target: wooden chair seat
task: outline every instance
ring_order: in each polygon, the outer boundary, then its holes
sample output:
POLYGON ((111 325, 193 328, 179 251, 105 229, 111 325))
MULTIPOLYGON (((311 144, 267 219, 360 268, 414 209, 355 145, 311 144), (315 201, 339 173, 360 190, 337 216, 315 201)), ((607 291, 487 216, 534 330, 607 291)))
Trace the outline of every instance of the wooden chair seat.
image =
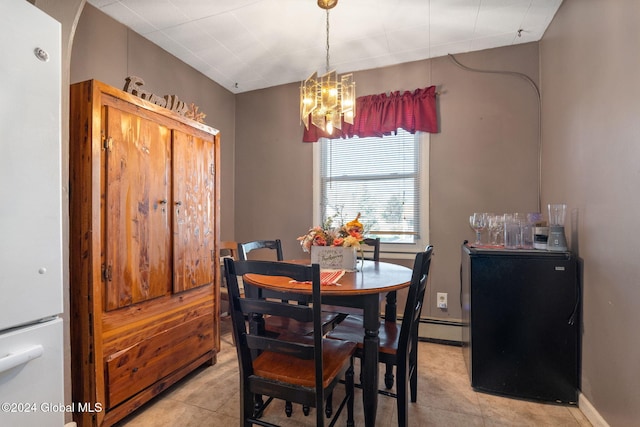
MULTIPOLYGON (((264 351, 253 362, 254 375, 273 380, 305 387, 315 387, 315 363, 313 359, 307 360, 268 351, 264 351)), ((339 376, 344 365, 344 360, 348 358, 353 354, 356 344, 352 342, 323 339, 323 374, 322 383, 325 388, 329 387, 332 380, 339 376)), ((300 342, 300 337, 294 336, 290 338, 296 342, 300 342)), ((287 335, 282 335, 278 338, 286 341, 287 335)), ((314 340, 309 336, 308 342, 311 346, 314 340)))
MULTIPOLYGON (((355 342, 360 350, 363 348, 363 343, 364 331, 362 318, 355 316, 347 316, 330 334, 331 338, 335 338, 355 342)), ((399 339, 400 335, 401 325, 395 322, 382 321, 379 330, 379 352, 394 355, 397 353, 399 339)))
MULTIPOLYGON (((313 322, 301 322, 287 317, 277 316, 270 316, 265 319, 265 332, 278 335, 283 334, 292 334, 300 336, 305 336, 313 334, 313 322)), ((324 333, 328 333, 336 323, 336 318, 341 315, 337 313, 323 311, 321 314, 321 320, 323 327, 324 333)))

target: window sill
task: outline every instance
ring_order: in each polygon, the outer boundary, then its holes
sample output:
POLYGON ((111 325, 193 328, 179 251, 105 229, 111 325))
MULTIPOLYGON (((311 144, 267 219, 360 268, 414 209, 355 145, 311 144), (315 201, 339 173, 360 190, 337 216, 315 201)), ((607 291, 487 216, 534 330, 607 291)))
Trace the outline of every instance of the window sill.
POLYGON ((416 255, 416 252, 393 252, 381 251, 380 256, 381 259, 394 259, 411 260, 415 259, 416 255))

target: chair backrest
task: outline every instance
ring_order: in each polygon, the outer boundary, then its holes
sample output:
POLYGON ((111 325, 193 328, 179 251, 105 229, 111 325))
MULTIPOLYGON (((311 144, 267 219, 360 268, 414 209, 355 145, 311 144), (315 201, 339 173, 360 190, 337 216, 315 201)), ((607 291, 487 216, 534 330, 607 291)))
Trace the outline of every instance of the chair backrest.
POLYGON ((233 325, 233 330, 239 362, 240 374, 243 382, 247 383, 249 378, 253 373, 253 356, 264 350, 291 355, 301 359, 314 359, 315 369, 316 407, 321 409, 324 401, 322 380, 323 376, 322 346, 323 342, 321 315, 320 270, 318 264, 306 265, 269 261, 253 260, 235 261, 227 257, 224 262, 230 298, 230 308, 233 325), (312 285, 312 305, 308 306, 291 304, 259 298, 240 297, 237 277, 250 273, 271 276, 284 276, 300 282, 310 281, 312 285), (246 318, 251 318, 256 314, 288 317, 301 322, 313 322, 313 341, 279 339, 266 336, 247 326, 246 318))
POLYGON ((229 256, 235 260, 238 260, 238 243, 234 241, 221 241, 219 246, 220 250, 220 256, 229 256))
MULTIPOLYGON (((220 258, 229 257, 235 260, 238 260, 238 243, 234 241, 221 241, 219 246, 220 254, 220 258)), ((224 273, 224 265, 222 265, 222 272, 221 283, 222 285, 221 290, 221 294, 227 291, 223 288, 226 288, 226 277, 224 273)), ((243 293, 243 288, 242 284, 240 285, 241 293, 243 293)))
POLYGON ((365 246, 364 258, 369 259, 375 261, 380 261, 380 237, 377 238, 367 238, 363 239, 363 243, 365 246), (367 247, 371 248, 369 251, 367 247))
POLYGON ((414 263, 412 277, 406 302, 404 312, 398 344, 398 355, 403 354, 408 354, 416 349, 418 333, 418 325, 422 310, 433 249, 433 246, 429 245, 425 251, 417 254, 414 263))
POLYGON ((253 241, 242 243, 238 243, 237 247, 239 260, 248 260, 248 254, 252 251, 260 249, 268 249, 276 251, 276 260, 280 261, 284 260, 281 242, 280 238, 275 240, 261 240, 253 241))

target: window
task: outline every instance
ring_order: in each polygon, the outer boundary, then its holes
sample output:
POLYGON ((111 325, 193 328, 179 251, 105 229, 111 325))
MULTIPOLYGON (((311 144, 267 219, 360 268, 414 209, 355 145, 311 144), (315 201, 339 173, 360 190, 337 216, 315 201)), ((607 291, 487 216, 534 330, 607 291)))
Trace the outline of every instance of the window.
POLYGON ((395 136, 342 139, 321 139, 314 150, 314 204, 317 208, 314 214, 314 223, 320 223, 330 216, 346 223, 361 212, 361 221, 367 229, 369 236, 380 237, 385 254, 397 252, 414 253, 425 248, 428 238, 428 133, 410 134, 400 128, 395 136))

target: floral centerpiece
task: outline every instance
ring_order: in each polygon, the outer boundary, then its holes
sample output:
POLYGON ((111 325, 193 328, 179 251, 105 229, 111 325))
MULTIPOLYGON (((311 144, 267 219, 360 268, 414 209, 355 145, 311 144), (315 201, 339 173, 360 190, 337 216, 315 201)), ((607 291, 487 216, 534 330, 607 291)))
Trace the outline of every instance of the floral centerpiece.
POLYGON ((357 259, 357 253, 363 240, 364 228, 362 224, 359 220, 360 212, 354 220, 348 222, 342 226, 334 227, 332 217, 328 218, 322 226, 317 226, 312 228, 304 235, 297 238, 305 252, 310 252, 313 263, 319 263, 322 268, 341 268, 347 270, 355 270, 357 259))
POLYGON ((305 235, 301 236, 297 238, 305 252, 310 252, 312 246, 325 246, 354 247, 360 250, 360 244, 363 240, 364 226, 359 222, 360 212, 355 219, 339 227, 333 227, 333 218, 329 217, 322 226, 317 226, 310 229, 305 235))

